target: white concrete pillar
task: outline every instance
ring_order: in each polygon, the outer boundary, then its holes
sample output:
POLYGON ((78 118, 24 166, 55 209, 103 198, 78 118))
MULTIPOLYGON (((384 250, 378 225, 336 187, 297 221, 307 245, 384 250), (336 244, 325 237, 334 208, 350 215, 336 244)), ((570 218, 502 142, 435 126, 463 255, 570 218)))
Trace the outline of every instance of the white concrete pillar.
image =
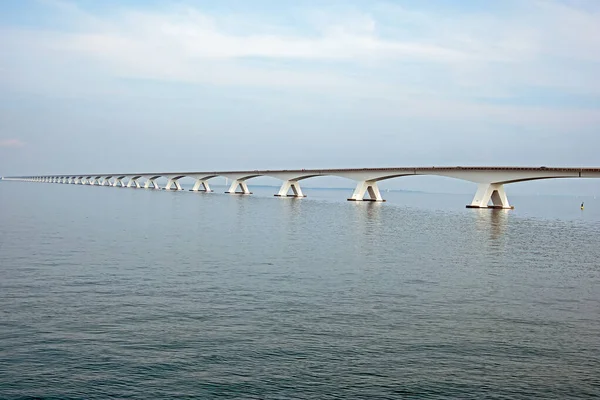
POLYGON ((125 187, 125 184, 123 182, 124 177, 115 177, 114 181, 112 185, 114 187, 125 187))
POLYGON ((359 181, 353 193, 351 198, 348 199, 348 201, 370 201, 385 202, 381 195, 376 181, 359 181), (364 197, 367 192, 370 198, 366 199, 364 197))
POLYGON ((193 187, 190 191, 197 191, 208 192, 212 192, 212 190, 211 190, 207 180, 197 179, 193 187), (199 188, 202 187, 202 189, 199 188))
POLYGON ((480 185, 479 183, 477 191, 471 203, 465 207, 470 208, 486 208, 509 209, 515 208, 509 204, 503 185, 491 183, 489 184, 485 183, 480 185), (488 205, 491 199, 492 205, 488 205))
POLYGON ((280 197, 293 197, 297 198, 306 197, 302 192, 298 181, 288 180, 284 181, 278 193, 273 196, 280 197), (291 188, 293 194, 291 195, 288 194, 291 188))
POLYGON ((145 183, 144 188, 148 189, 151 185, 153 189, 160 189, 156 181, 156 179, 150 179, 149 177, 145 183))
POLYGON ((169 177, 166 185, 164 188, 164 190, 179 190, 183 190, 179 182, 179 178, 177 178, 169 177), (173 184, 176 187, 173 189, 173 184))
POLYGON ((139 188, 141 187, 138 181, 139 178, 137 177, 131 177, 127 185, 128 188, 135 187, 135 188, 139 188))
POLYGON ((244 180, 235 179, 237 180, 233 180, 228 191, 224 192, 226 193, 233 194, 241 194, 248 195, 253 193, 249 191, 249 190, 244 180), (239 188, 242 191, 240 192, 235 191, 239 188))

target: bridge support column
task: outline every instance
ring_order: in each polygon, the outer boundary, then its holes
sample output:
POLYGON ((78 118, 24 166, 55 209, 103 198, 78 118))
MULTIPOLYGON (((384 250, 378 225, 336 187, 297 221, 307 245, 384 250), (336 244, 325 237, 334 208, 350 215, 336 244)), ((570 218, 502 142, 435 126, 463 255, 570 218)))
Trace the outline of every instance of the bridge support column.
POLYGON ((125 178, 120 177, 116 177, 112 185, 114 187, 125 187, 123 180, 125 178))
POLYGON ((149 179, 145 182, 144 187, 144 188, 148 189, 152 184, 152 188, 155 189, 160 189, 160 188, 156 182, 155 179, 149 179))
POLYGON ((190 191, 197 191, 208 192, 212 192, 212 190, 211 190, 207 180, 197 179, 193 187, 190 191), (202 187, 202 189, 199 188, 202 187))
POLYGON ((296 181, 292 181, 288 180, 283 183, 278 193, 273 196, 280 197, 291 197, 298 198, 307 197, 303 193, 298 182, 296 181), (288 195, 290 188, 294 194, 288 195))
POLYGON ((224 193, 235 194, 239 194, 248 195, 253 193, 249 191, 249 190, 245 181, 236 179, 231 184, 229 190, 224 193), (242 191, 240 192, 237 191, 238 187, 242 191))
POLYGON ((134 187, 139 189, 141 186, 138 181, 138 180, 134 178, 130 178, 130 179, 126 187, 131 188, 129 187, 134 187))
POLYGON ((385 202, 381 195, 376 181, 362 181, 357 183, 357 186, 354 191, 351 198, 348 199, 348 201, 368 201, 385 202), (366 199, 364 197, 367 192, 370 198, 366 199))
POLYGON ((180 184, 178 179, 168 178, 166 186, 165 185, 164 190, 178 190, 183 190, 180 184), (175 188, 173 189, 173 186, 175 186, 175 188))
POLYGON ((483 208, 506 209, 513 209, 514 207, 510 206, 504 188, 503 184, 479 184, 478 189, 471 203, 465 207, 470 208, 483 208), (491 199, 492 205, 488 205, 491 199))

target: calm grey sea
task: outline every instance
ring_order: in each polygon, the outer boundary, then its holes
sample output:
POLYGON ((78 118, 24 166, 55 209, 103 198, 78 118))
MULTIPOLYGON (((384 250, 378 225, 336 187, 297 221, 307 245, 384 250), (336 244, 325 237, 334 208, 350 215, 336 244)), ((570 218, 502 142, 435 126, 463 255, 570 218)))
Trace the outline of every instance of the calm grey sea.
POLYGON ((579 210, 580 197, 509 197, 517 208, 511 211, 464 209, 472 195, 439 195, 395 192, 385 193, 387 204, 345 202, 352 190, 304 190, 309 197, 301 200, 274 198, 275 188, 253 188, 254 196, 227 196, 219 186, 210 194, 0 181, 0 398, 99 399, 103 398, 360 399, 432 398, 592 398, 600 395, 600 199, 587 198, 585 211, 579 210))

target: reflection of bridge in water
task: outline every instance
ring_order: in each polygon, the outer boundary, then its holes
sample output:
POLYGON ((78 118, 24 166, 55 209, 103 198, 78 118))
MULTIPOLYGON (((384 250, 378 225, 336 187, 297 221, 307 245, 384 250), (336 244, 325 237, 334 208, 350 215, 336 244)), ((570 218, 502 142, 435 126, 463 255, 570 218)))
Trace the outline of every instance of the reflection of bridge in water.
POLYGON ((276 178, 283 181, 281 188, 275 196, 282 197, 305 197, 300 187, 299 181, 320 176, 331 176, 347 178, 358 182, 349 201, 384 201, 378 187, 379 181, 400 177, 429 175, 449 177, 477 183, 478 189, 472 201, 467 207, 472 208, 496 208, 511 209, 504 188, 504 184, 533 180, 563 178, 600 178, 600 168, 560 168, 538 167, 404 167, 399 168, 329 169, 273 170, 188 172, 180 172, 97 174, 78 174, 6 177, 5 180, 40 182, 154 189, 160 189, 157 180, 164 177, 168 180, 163 190, 182 190, 179 180, 183 178, 196 179, 192 191, 211 192, 209 180, 216 177, 224 177, 232 181, 227 194, 251 194, 246 182, 253 178, 262 176, 276 178))

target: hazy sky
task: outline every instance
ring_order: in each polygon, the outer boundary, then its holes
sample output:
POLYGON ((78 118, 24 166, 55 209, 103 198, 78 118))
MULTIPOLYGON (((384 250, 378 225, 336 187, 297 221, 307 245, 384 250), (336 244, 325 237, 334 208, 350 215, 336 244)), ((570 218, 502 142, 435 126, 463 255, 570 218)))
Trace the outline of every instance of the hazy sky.
MULTIPOLYGON (((600 0, 409 1, 309 0, 156 1, 126 0, 7 0, 0 2, 0 175, 109 171, 258 169, 448 165, 495 165, 600 166, 600 0)), ((578 185, 561 183, 552 187, 568 192, 578 185)), ((581 185, 595 194, 600 181, 581 185)))

